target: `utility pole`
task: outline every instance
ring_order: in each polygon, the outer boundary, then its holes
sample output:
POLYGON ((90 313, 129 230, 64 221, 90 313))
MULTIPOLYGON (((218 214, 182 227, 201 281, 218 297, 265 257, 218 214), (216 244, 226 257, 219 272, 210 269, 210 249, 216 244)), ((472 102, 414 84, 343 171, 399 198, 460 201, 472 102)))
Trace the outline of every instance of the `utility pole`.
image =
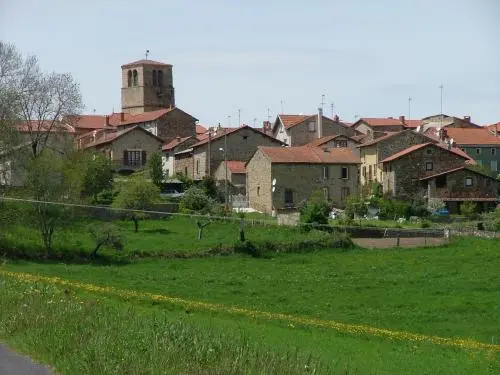
POLYGON ((331 108, 331 116, 333 120, 334 114, 334 109, 335 107, 333 101, 330 106, 331 108))
POLYGON ((411 104, 412 98, 410 97, 408 97, 408 120, 412 119, 411 118, 411 104))
POLYGON ((256 123, 257 119, 255 117, 253 120, 253 127, 257 126, 256 125, 256 123))
POLYGON ((227 156, 227 132, 225 132, 224 135, 224 153, 225 173, 225 201, 226 211, 228 208, 228 175, 227 156))
POLYGON ((229 115, 227 116, 228 120, 228 127, 231 127, 231 115, 229 115))
POLYGON ((241 108, 238 108, 238 127, 241 127, 241 108))
POLYGON ((322 94, 321 97, 321 108, 323 112, 324 103, 325 105, 325 94, 322 94))

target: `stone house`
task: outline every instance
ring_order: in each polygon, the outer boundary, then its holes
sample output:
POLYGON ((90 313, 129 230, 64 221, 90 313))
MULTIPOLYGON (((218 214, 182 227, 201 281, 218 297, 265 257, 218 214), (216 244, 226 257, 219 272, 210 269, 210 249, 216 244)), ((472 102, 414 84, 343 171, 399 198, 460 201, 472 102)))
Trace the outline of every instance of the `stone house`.
POLYGON ((172 140, 166 144, 162 148, 162 164, 164 173, 167 178, 174 177, 176 173, 175 160, 175 154, 181 151, 185 150, 189 148, 199 141, 198 137, 190 136, 188 137, 177 137, 172 140))
POLYGON ((346 126, 339 120, 338 115, 331 119, 323 115, 319 107, 318 114, 312 115, 292 115, 282 114, 278 115, 272 129, 274 137, 289 146, 301 146, 309 143, 318 138, 322 138, 323 136, 338 135, 354 136, 356 133, 353 129, 346 126))
POLYGON ((349 148, 322 149, 314 147, 303 146, 301 147, 260 147, 246 165, 247 173, 247 195, 250 207, 262 212, 269 213, 275 210, 297 208, 311 196, 315 191, 321 191, 328 200, 332 201, 335 206, 341 207, 345 206, 346 198, 351 194, 357 194, 359 185, 358 178, 359 157, 349 148))
POLYGON ((366 142, 358 146, 360 151, 361 165, 360 181, 362 186, 372 182, 377 182, 381 183, 383 179, 383 170, 380 162, 386 158, 401 151, 406 149, 411 146, 424 143, 431 142, 438 143, 438 141, 421 133, 418 133, 410 129, 405 130, 397 133, 391 133, 371 141, 366 142))
POLYGON ((162 139, 145 130, 140 125, 123 130, 116 130, 103 133, 93 142, 85 146, 85 149, 94 149, 103 153, 111 160, 116 170, 127 170, 132 171, 141 169, 145 167, 150 155, 155 152, 161 152, 161 148, 163 143, 162 139))
POLYGON ((429 116, 422 119, 422 130, 425 131, 430 128, 481 128, 478 124, 473 123, 470 116, 464 116, 461 118, 455 116, 451 116, 443 114, 438 114, 436 115, 429 116))
POLYGON ((477 171, 467 166, 463 166, 424 177, 420 179, 421 188, 425 193, 425 197, 429 202, 436 199, 443 200, 451 213, 459 213, 460 204, 467 201, 471 201, 477 203, 478 207, 485 211, 496 206, 498 191, 498 181, 494 178, 486 174, 477 171))
POLYGON ((191 146, 190 148, 175 154, 175 168, 176 172, 184 173, 188 170, 188 177, 197 180, 201 180, 204 176, 209 175, 213 176, 220 163, 225 160, 240 161, 247 162, 252 156, 259 146, 269 146, 279 147, 283 146, 282 142, 251 127, 246 125, 238 128, 218 128, 207 137, 191 146), (192 156, 191 161, 187 160, 190 152, 192 156))
POLYGON ((453 148, 449 148, 430 142, 414 145, 392 155, 387 157, 380 162, 383 166, 383 177, 382 181, 384 193, 388 194, 399 199, 424 199, 425 191, 421 189, 420 182, 423 178, 465 166, 467 162, 474 162, 469 156, 459 149, 453 148))
POLYGON ((429 128, 425 134, 444 142, 451 142, 475 160, 478 165, 482 165, 487 167, 495 174, 500 173, 500 138, 489 132, 486 127, 460 128, 447 127, 440 130, 436 128, 429 128))
POLYGON ((223 185, 226 178, 231 189, 232 194, 238 193, 244 195, 246 194, 246 169, 245 162, 241 161, 231 160, 226 161, 228 162, 222 161, 216 170, 213 177, 217 181, 219 185, 223 185))
POLYGON ((328 136, 325 136, 321 138, 316 138, 311 142, 306 145, 309 146, 314 147, 331 148, 347 148, 352 149, 359 157, 359 149, 360 148, 356 147, 362 143, 356 138, 343 135, 332 135, 328 136))

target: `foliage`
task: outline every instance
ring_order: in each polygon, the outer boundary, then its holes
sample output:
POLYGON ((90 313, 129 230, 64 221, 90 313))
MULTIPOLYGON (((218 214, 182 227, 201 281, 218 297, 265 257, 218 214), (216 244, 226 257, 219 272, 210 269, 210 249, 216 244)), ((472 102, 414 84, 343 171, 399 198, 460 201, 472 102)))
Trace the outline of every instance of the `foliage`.
POLYGON ((118 192, 111 189, 106 189, 101 191, 96 195, 94 202, 94 203, 100 205, 110 205, 113 203, 114 199, 118 193, 118 192))
POLYGON ((410 216, 415 216, 420 218, 429 216, 430 213, 425 203, 425 202, 417 200, 413 200, 410 206, 410 216))
POLYGON ((403 201, 394 200, 388 199, 379 199, 379 217, 382 219, 390 219, 395 220, 399 218, 406 218, 408 219, 411 215, 411 211, 410 206, 407 202, 403 201))
POLYGON ((206 194, 205 190, 197 186, 193 186, 186 190, 182 199, 179 206, 181 212, 189 213, 208 214, 212 213, 215 206, 214 200, 206 194))
POLYGON ((467 201, 463 202, 460 206, 460 213, 468 220, 473 220, 477 218, 478 214, 478 208, 476 202, 467 201))
POLYGON ((176 178, 177 179, 183 183, 183 186, 184 190, 187 190, 194 185, 194 181, 186 175, 182 173, 178 172, 175 174, 176 178))
MULTIPOLYGON (((123 185, 112 206, 116 208, 131 210, 151 210, 153 206, 158 200, 160 192, 159 188, 149 181, 144 178, 136 178, 123 185)), ((138 225, 139 219, 143 218, 147 215, 141 212, 128 212, 126 215, 132 219, 135 225, 135 232, 138 232, 139 227, 138 225)))
POLYGON ((84 158, 85 164, 84 169, 83 194, 92 197, 94 203, 98 203, 99 199, 102 202, 103 197, 101 193, 108 194, 107 192, 111 191, 113 184, 113 168, 110 160, 104 155, 100 153, 86 153, 84 158), (98 198, 101 194, 101 199, 98 198))
POLYGON ((204 191, 207 196, 213 199, 217 199, 218 197, 218 191, 215 179, 211 176, 208 175, 204 176, 201 182, 201 187, 204 191))
POLYGON ((367 207, 364 201, 361 197, 355 195, 351 195, 347 197, 347 198, 345 210, 344 212, 346 217, 350 219, 354 219, 355 216, 359 217, 363 217, 367 212, 367 207))
POLYGON ((331 209, 330 204, 325 200, 323 194, 320 191, 314 192, 301 208, 300 219, 301 224, 303 229, 307 231, 311 230, 314 226, 319 225, 327 225, 331 209))
POLYGON ((108 223, 99 224, 93 223, 88 226, 88 231, 93 241, 95 246, 93 252, 91 253, 91 257, 95 257, 98 251, 102 247, 109 247, 113 248, 118 251, 123 250, 123 239, 119 230, 115 225, 108 223))
POLYGON ((426 229, 424 228, 429 228, 431 225, 429 221, 425 220, 423 220, 420 224, 421 228, 426 229))
POLYGON ((432 198, 434 199, 429 200, 428 205, 428 210, 431 212, 435 212, 442 208, 443 208, 446 206, 444 201, 440 199, 436 199, 432 198))
POLYGON ((162 158, 158 152, 154 152, 150 157, 148 161, 148 165, 149 175, 152 181, 157 187, 161 188, 164 180, 164 175, 163 171, 162 158))

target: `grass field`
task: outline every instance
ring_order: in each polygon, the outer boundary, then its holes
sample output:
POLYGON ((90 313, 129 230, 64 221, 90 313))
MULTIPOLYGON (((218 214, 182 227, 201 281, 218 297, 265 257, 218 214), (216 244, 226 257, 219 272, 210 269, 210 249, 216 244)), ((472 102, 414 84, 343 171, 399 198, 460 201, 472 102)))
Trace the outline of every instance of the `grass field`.
MULTIPOLYGON (((63 328, 54 328, 55 321, 48 325, 37 319, 37 327, 31 329, 29 320, 12 332, 4 328, 0 335, 22 351, 33 354, 71 374, 71 355, 64 359, 48 345, 54 341, 76 353, 83 346, 93 354, 87 357, 107 367, 106 354, 115 360, 115 355, 105 348, 113 342, 118 342, 118 358, 124 346, 131 360, 142 353, 147 359, 161 354, 153 343, 160 337, 163 329, 176 322, 197 338, 201 353, 214 339, 226 353, 209 363, 195 360, 192 367, 176 368, 167 373, 255 373, 308 373, 304 366, 319 366, 316 373, 423 374, 494 374, 500 372, 500 241, 467 238, 457 240, 445 247, 409 250, 354 251, 341 253, 286 254, 269 259, 256 259, 243 256, 215 257, 205 259, 140 261, 124 266, 77 265, 7 262, 1 270, 60 277, 74 282, 74 286, 60 286, 51 290, 66 289, 64 301, 78 297, 83 306, 94 306, 85 310, 86 321, 96 319, 83 339, 66 334, 63 328), (215 304, 218 308, 212 311, 169 299, 163 302, 146 298, 125 298, 119 294, 94 292, 77 287, 78 283, 86 283, 106 288, 111 287, 136 293, 152 293, 215 304), (405 332, 393 339, 372 334, 370 330, 350 331, 306 323, 318 319, 405 332), (493 345, 494 349, 451 347, 437 344, 432 340, 414 341, 412 334, 450 338, 452 342, 467 339, 493 345), (232 313, 232 307, 269 313, 270 318, 284 313, 296 318, 271 319, 258 314, 232 313), (129 327, 111 316, 141 316, 140 321, 131 318, 129 327), (138 325, 143 325, 148 334, 132 340, 138 325), (239 354, 248 359, 247 367, 241 363, 230 369, 239 354), (260 368, 255 359, 265 355, 265 366, 260 368), (100 358, 96 353, 99 347, 104 351, 100 358)), ((25 299, 21 291, 33 282, 20 283, 9 277, 2 277, 7 288, 2 288, 2 300, 11 301, 1 314, 2 327, 8 327, 23 302, 32 314, 48 308, 41 300, 25 299)), ((52 318, 62 320, 61 327, 79 326, 82 315, 70 309, 71 314, 52 318)), ((138 359, 147 373, 160 373, 158 366, 169 366, 159 360, 145 362, 138 359)), ((178 352, 164 344, 162 348, 190 363, 190 352, 180 348, 178 352)))

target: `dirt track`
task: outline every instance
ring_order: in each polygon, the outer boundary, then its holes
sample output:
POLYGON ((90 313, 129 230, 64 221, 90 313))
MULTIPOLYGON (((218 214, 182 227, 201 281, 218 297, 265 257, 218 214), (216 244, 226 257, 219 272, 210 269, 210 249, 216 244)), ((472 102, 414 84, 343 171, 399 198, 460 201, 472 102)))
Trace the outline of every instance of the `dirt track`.
MULTIPOLYGON (((397 246, 397 238, 353 238, 353 241, 359 246, 366 248, 392 248, 397 246)), ((445 243, 445 238, 432 238, 417 237, 413 238, 399 238, 399 247, 406 248, 416 247, 433 246, 437 246, 445 243)))

